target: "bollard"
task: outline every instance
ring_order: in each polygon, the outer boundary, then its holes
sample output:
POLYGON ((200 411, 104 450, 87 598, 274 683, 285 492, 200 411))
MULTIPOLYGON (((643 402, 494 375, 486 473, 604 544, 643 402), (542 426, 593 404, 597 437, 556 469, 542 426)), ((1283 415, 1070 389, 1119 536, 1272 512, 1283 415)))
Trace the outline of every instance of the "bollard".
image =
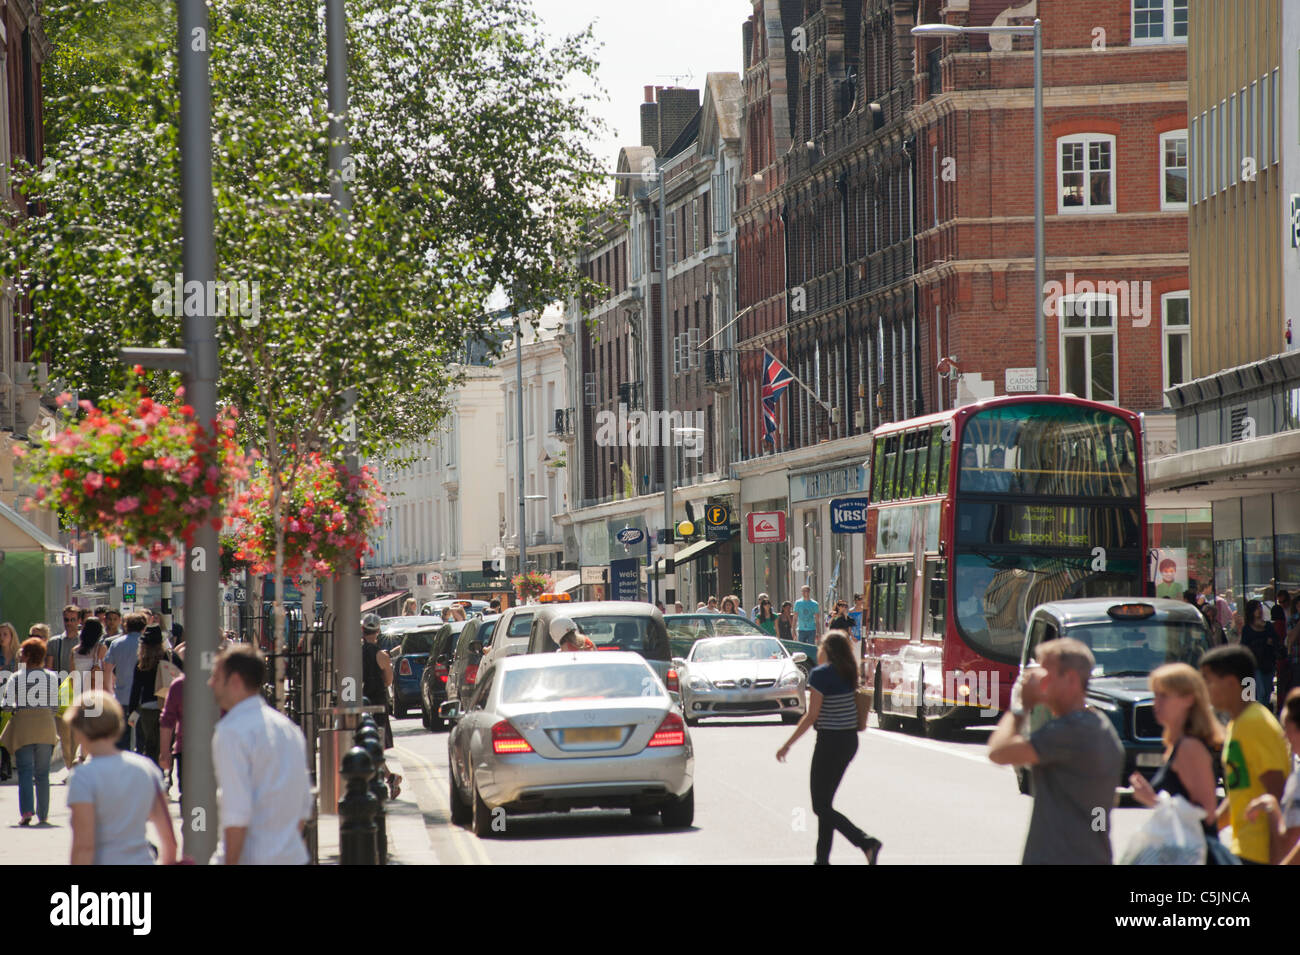
POLYGON ((365 748, 354 747, 342 758, 340 772, 345 781, 345 794, 338 804, 341 865, 378 865, 377 829, 374 819, 381 805, 369 788, 369 781, 374 775, 373 761, 365 748))
POLYGON ((373 774, 369 784, 371 793, 375 799, 378 807, 375 818, 377 850, 380 865, 387 865, 388 853, 386 830, 386 818, 385 801, 389 792, 383 778, 384 770, 384 753, 377 734, 370 728, 364 727, 357 732, 357 745, 366 751, 373 765, 380 767, 379 771, 373 774))

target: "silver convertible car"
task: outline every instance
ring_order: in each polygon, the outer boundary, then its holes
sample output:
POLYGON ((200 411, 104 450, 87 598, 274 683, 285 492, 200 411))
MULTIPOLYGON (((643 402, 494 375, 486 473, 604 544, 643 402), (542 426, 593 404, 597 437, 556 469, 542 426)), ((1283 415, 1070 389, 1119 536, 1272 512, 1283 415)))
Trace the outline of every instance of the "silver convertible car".
POLYGON ((791 655, 777 638, 765 636, 732 636, 701 639, 694 643, 687 657, 676 659, 683 709, 688 725, 696 725, 701 718, 779 714, 785 723, 797 723, 805 711, 805 677, 799 665, 807 658, 802 652, 791 655))
POLYGON ((498 660, 480 679, 469 700, 444 704, 439 714, 456 721, 448 739, 451 815, 456 824, 468 824, 482 838, 494 832, 494 809, 510 814, 542 813, 588 807, 628 808, 636 815, 660 814, 666 827, 685 828, 694 822, 693 748, 683 720, 659 677, 640 655, 633 652, 609 651, 518 655, 498 660))

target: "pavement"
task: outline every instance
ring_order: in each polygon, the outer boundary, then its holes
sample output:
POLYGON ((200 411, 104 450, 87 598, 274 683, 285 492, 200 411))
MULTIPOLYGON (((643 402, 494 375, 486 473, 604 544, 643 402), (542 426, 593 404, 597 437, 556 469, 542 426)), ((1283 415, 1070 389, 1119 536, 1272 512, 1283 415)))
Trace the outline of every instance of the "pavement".
MULTIPOLYGON (((16 771, 12 777, 0 785, 0 861, 0 867, 12 865, 65 865, 70 859, 72 840, 69 809, 66 800, 66 781, 69 773, 56 746, 50 774, 50 815, 46 825, 21 826, 16 771)), ((438 859, 431 849, 426 830, 426 822, 413 792, 404 781, 399 798, 385 803, 390 848, 389 865, 437 864, 438 859)), ((318 850, 321 865, 337 865, 339 861, 338 815, 330 814, 320 816, 318 827, 318 850)), ((173 783, 169 793, 174 827, 179 839, 182 830, 177 788, 173 783)), ((390 766, 399 773, 403 771, 397 761, 390 756, 390 766)), ((150 827, 150 841, 155 838, 150 827)))

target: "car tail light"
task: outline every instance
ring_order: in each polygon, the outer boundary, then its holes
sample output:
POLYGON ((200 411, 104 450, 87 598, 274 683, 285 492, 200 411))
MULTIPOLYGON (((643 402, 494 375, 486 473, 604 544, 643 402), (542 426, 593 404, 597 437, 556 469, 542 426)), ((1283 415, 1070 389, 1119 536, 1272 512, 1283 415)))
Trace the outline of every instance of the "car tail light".
POLYGON ((400 660, 398 670, 399 674, 405 676, 413 675, 409 661, 404 658, 400 660))
POLYGON ((448 680, 448 667, 444 664, 437 664, 434 669, 435 676, 442 682, 446 683, 448 680))
POLYGON ((670 668, 667 672, 665 680, 666 688, 671 692, 680 692, 678 673, 675 669, 670 668))
POLYGON ((464 672, 464 677, 466 685, 472 685, 476 683, 478 667, 477 665, 467 665, 464 672))
POLYGON ((492 738, 493 752, 498 755, 532 753, 533 749, 527 741, 508 720, 503 720, 492 726, 492 738))
POLYGON ((674 712, 669 712, 663 720, 647 745, 651 747, 662 746, 680 746, 685 744, 685 729, 682 719, 674 712))

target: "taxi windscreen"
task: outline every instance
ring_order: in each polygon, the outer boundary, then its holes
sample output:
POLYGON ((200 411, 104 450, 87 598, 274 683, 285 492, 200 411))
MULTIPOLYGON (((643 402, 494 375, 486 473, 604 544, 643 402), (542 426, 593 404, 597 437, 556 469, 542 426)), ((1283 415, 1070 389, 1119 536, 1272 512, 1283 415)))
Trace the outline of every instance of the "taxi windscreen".
POLYGON ((659 694, 658 683, 649 669, 644 664, 588 664, 540 667, 514 670, 505 674, 501 695, 501 704, 560 702, 581 700, 631 698, 659 694))
POLYGON ((1097 663, 1092 676, 1144 675, 1167 663, 1181 662, 1196 667, 1202 654, 1210 648, 1203 626, 1190 622, 1152 621, 1120 621, 1106 620, 1066 627, 1063 636, 1081 640, 1089 646, 1097 663))

